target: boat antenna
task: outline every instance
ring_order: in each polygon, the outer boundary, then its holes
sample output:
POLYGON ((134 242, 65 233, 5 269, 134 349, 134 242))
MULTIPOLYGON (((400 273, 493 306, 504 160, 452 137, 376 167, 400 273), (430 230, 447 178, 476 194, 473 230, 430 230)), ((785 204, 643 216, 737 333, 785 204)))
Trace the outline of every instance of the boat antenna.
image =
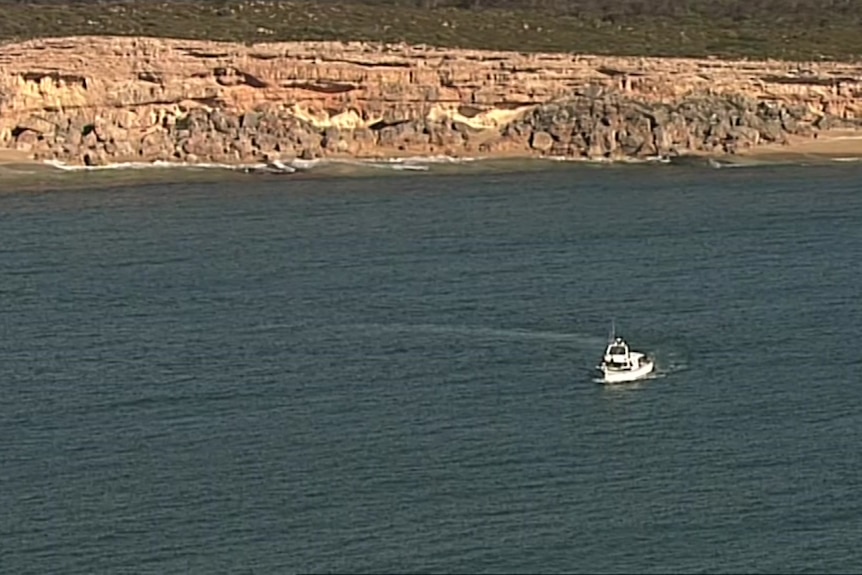
POLYGON ((611 327, 609 337, 609 341, 613 342, 615 338, 615 323, 613 318, 612 317, 611 323, 611 327))

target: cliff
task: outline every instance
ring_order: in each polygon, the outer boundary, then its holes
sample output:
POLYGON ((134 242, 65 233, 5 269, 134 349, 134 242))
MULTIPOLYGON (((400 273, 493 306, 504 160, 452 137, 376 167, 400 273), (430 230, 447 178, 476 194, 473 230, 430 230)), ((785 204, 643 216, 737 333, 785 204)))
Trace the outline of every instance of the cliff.
POLYGON ((555 155, 573 157, 614 158, 697 153, 726 154, 768 143, 784 143, 789 136, 812 137, 824 129, 862 127, 862 65, 821 62, 735 61, 590 56, 458 50, 402 45, 377 46, 363 43, 305 42, 248 45, 199 41, 108 37, 80 37, 37 40, 0 46, 0 146, 25 151, 35 159, 58 159, 74 163, 98 164, 127 161, 252 162, 274 157, 384 157, 402 155, 555 155))

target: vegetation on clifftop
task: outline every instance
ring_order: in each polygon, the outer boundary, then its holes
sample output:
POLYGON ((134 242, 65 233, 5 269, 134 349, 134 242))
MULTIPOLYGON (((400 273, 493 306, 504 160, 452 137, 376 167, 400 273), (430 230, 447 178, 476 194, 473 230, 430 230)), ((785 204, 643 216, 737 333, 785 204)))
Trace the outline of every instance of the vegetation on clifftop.
POLYGON ((769 58, 793 60, 862 60, 862 0, 296 0, 0 0, 0 42, 52 36, 85 35, 129 35, 253 42, 304 40, 358 40, 419 43, 450 47, 534 51, 554 51, 624 55, 769 58))

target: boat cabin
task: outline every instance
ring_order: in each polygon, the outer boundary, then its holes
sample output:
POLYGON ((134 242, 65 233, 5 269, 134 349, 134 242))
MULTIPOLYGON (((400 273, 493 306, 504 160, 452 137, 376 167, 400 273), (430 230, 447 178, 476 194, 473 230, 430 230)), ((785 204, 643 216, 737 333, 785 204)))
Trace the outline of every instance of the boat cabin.
POLYGON ((630 351, 627 343, 620 337, 616 337, 608 346, 605 353, 604 362, 610 367, 625 367, 629 366, 631 362, 630 351))

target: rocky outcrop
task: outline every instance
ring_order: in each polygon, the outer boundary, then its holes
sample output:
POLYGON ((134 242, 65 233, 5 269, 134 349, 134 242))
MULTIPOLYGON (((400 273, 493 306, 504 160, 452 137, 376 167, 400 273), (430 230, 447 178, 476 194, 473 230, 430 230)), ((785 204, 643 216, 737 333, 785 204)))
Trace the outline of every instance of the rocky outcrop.
POLYGON ((611 159, 697 153, 726 154, 767 143, 782 143, 790 136, 813 136, 819 131, 839 127, 858 127, 862 116, 862 67, 835 63, 734 62, 462 51, 410 46, 374 46, 358 43, 294 43, 247 46, 220 43, 131 38, 64 38, 0 46, 0 147, 20 149, 37 158, 88 164, 129 161, 252 162, 268 158, 373 157, 404 155, 546 155, 611 159))
POLYGON ((507 137, 518 138, 529 134, 531 148, 555 156, 620 159, 683 155, 691 153, 730 154, 762 144, 783 144, 790 135, 811 136, 818 130, 819 117, 812 115, 805 106, 778 102, 766 102, 743 96, 712 96, 690 95, 673 104, 647 103, 613 92, 577 96, 538 107, 522 120, 510 124, 503 132, 507 137))

